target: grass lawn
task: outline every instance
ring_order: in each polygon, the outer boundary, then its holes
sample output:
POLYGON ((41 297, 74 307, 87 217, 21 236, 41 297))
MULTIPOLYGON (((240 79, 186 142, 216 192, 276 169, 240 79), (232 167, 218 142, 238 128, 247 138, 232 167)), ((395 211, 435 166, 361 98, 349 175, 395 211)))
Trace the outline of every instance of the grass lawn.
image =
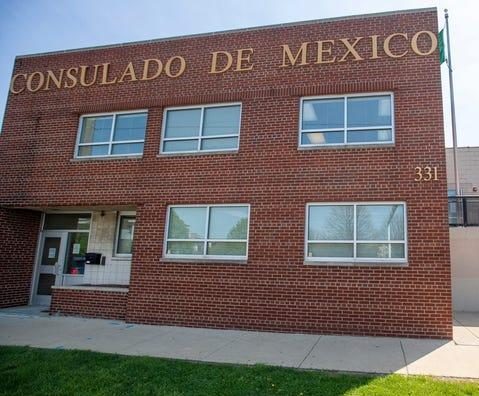
POLYGON ((145 357, 133 357, 82 351, 51 350, 22 347, 0 347, 0 395, 176 395, 202 395, 206 396, 221 395, 296 395, 300 396, 315 395, 417 395, 425 396, 434 395, 479 395, 479 382, 469 382, 446 381, 424 377, 407 377, 395 375, 373 377, 369 376, 338 374, 261 366, 241 366, 200 363, 145 357))

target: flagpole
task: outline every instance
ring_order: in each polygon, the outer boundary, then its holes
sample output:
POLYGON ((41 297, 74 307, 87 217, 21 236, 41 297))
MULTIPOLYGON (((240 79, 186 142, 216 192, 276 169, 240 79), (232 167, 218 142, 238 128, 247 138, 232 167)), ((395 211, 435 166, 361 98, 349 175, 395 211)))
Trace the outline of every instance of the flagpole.
POLYGON ((455 182, 456 196, 460 196, 460 185, 459 172, 457 164, 457 138, 456 125, 455 106, 454 97, 453 76, 452 71, 453 73, 452 65, 450 43, 450 39, 448 18, 449 18, 447 9, 445 9, 445 19, 447 38, 447 49, 448 53, 447 60, 447 64, 449 72, 450 100, 451 108, 452 135, 453 139, 453 157, 455 178, 455 182))

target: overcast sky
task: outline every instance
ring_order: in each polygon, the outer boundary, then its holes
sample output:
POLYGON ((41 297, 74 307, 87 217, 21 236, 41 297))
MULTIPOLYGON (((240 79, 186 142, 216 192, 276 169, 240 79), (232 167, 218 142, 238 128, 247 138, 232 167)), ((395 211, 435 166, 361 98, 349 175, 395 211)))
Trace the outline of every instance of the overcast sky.
MULTIPOLYGON (((475 0, 438 1, 418 0, 352 0, 348 1, 306 0, 179 0, 172 1, 144 0, 0 0, 0 102, 0 124, 2 121, 14 59, 18 55, 166 37, 315 19, 425 7, 438 7, 440 27, 444 24, 443 9, 448 7, 450 14, 450 21, 458 135, 459 146, 479 146, 479 130, 475 120, 479 111, 479 49, 479 2, 475 0)), ((449 96, 447 69, 443 64, 443 89, 445 113, 446 145, 451 147, 452 141, 450 127, 449 96)))

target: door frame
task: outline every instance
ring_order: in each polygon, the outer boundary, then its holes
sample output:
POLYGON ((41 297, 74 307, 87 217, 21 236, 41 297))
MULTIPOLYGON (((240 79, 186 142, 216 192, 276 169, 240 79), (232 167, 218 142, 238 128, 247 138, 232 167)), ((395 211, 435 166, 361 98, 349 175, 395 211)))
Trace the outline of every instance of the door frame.
MULTIPOLYGON (((88 236, 87 249, 90 243, 91 234, 94 212, 91 210, 86 210, 82 210, 52 211, 49 210, 42 212, 40 226, 37 241, 37 245, 35 255, 35 259, 33 264, 32 279, 30 288, 29 305, 44 305, 49 306, 50 302, 47 302, 39 304, 36 300, 37 295, 36 293, 38 286, 38 280, 40 272, 40 265, 39 265, 43 251, 43 245, 45 233, 55 232, 64 233, 64 240, 62 240, 61 245, 63 245, 63 261, 65 261, 65 251, 69 232, 87 232, 88 236), (88 230, 67 229, 63 230, 44 230, 45 219, 47 214, 90 214, 90 226, 88 230)), ((63 280, 63 265, 62 267, 62 272, 56 278, 63 280)), ((55 281, 55 286, 57 283, 57 279, 55 281)), ((51 301, 51 297, 48 298, 51 301)))
POLYGON ((54 286, 58 286, 62 284, 62 275, 65 262, 65 254, 68 232, 60 230, 46 230, 43 231, 40 239, 39 254, 36 261, 36 271, 35 282, 32 297, 32 302, 36 305, 50 305, 51 301, 51 295, 38 295, 38 283, 41 273, 50 273, 55 275, 55 279, 54 286), (48 238, 60 238, 60 242, 58 254, 58 265, 53 268, 53 272, 48 272, 42 271, 42 267, 41 263, 44 250, 45 240, 48 238))

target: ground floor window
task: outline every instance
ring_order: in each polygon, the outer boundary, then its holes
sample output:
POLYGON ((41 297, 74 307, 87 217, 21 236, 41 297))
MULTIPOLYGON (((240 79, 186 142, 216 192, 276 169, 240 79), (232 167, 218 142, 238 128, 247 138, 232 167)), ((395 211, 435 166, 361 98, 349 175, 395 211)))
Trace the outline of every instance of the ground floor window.
POLYGON ((85 270, 85 255, 87 251, 89 236, 89 232, 68 232, 66 249, 66 253, 63 273, 69 275, 83 275, 85 270))
POLYGON ((131 256, 132 252, 132 247, 135 227, 136 219, 136 215, 126 214, 120 214, 118 223, 118 227, 116 248, 115 255, 131 256))
POLYGON ((59 214, 51 213, 46 213, 43 228, 45 230, 84 230, 88 231, 90 229, 91 217, 91 213, 63 213, 59 214))
POLYGON ((165 257, 241 259, 246 259, 248 247, 249 205, 210 205, 178 206, 168 207, 168 214, 165 247, 165 257))
POLYGON ((306 261, 330 261, 347 262, 378 261, 405 262, 407 255, 406 224, 405 203, 312 203, 307 205, 306 256, 306 261))

